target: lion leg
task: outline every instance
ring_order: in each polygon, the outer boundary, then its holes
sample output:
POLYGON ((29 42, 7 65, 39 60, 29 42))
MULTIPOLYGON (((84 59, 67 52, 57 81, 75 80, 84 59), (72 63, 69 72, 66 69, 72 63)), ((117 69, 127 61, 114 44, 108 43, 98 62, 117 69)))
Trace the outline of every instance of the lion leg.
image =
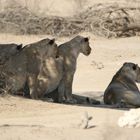
POLYGON ((29 86, 27 81, 27 79, 23 88, 24 97, 26 97, 30 98, 30 91, 29 86))
POLYGON ((58 91, 58 87, 53 91, 44 95, 45 98, 48 98, 53 100, 53 102, 58 103, 59 103, 59 96, 58 91))
POLYGON ((136 106, 132 105, 131 105, 127 103, 123 100, 118 101, 116 104, 111 105, 115 108, 134 108, 136 106))
POLYGON ((73 103, 71 104, 76 103, 77 103, 77 100, 73 98, 72 93, 72 89, 73 79, 73 75, 68 74, 65 78, 66 78, 65 83, 65 91, 66 103, 73 103))
POLYGON ((64 102, 66 98, 65 97, 65 88, 64 79, 62 79, 58 87, 58 101, 59 103, 63 103, 64 102))
POLYGON ((28 84, 30 92, 30 97, 33 99, 38 99, 36 87, 37 88, 36 86, 37 84, 37 79, 35 75, 31 75, 33 76, 29 76, 28 79, 28 84))
POLYGON ((123 93, 123 98, 124 102, 128 104, 136 107, 140 107, 140 93, 136 91, 125 91, 125 93, 123 93))

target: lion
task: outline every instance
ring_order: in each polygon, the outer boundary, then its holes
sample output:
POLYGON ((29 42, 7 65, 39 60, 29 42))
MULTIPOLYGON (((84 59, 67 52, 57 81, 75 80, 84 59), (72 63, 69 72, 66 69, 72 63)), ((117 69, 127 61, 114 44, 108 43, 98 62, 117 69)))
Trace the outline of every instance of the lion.
MULTIPOLYGON (((28 85, 31 98, 34 99, 38 99, 38 92, 36 91, 40 88, 38 87, 37 86, 39 82, 37 81, 41 79, 44 80, 49 79, 49 74, 42 70, 45 62, 47 58, 52 58, 57 59, 57 51, 58 49, 54 39, 52 40, 48 39, 44 39, 35 43, 30 44, 24 47, 23 47, 22 51, 11 57, 7 63, 6 61, 6 63, 3 70, 4 70, 6 85, 8 88, 10 93, 14 94, 23 89, 24 89, 25 85, 28 85)), ((39 94, 43 94, 44 93, 39 93, 39 94)))
POLYGON ((104 103, 110 105, 114 105, 118 107, 132 107, 130 106, 136 107, 140 107, 140 93, 138 88, 136 84, 136 82, 140 83, 140 67, 136 64, 132 63, 128 62, 130 63, 124 63, 123 65, 115 75, 107 88, 104 93, 104 103))
MULTIPOLYGON (((35 77, 30 79, 35 79, 36 79, 36 82, 29 82, 29 87, 33 89, 29 91, 32 98, 38 99, 42 99, 44 96, 46 94, 51 92, 57 88, 62 78, 63 72, 63 61, 62 57, 59 57, 58 50, 58 48, 56 44, 54 42, 53 46, 48 47, 47 51, 46 52, 42 57, 41 61, 39 61, 37 65, 41 65, 39 67, 39 73, 37 74, 37 78, 34 74, 35 77)), ((33 70, 32 69, 32 66, 30 69, 29 71, 33 70)), ((34 72, 29 72, 32 73, 34 72)))
POLYGON ((63 58, 63 77, 58 87, 59 101, 59 102, 76 103, 76 99, 73 98, 72 93, 72 87, 74 75, 76 70, 77 60, 78 57, 80 53, 81 53, 87 56, 91 53, 91 47, 89 45, 89 38, 78 35, 79 36, 77 36, 71 40, 65 43, 60 45, 58 48, 59 56, 63 58))
POLYGON ((4 83, 4 79, 2 69, 3 71, 3 67, 6 62, 7 61, 14 55, 20 51, 22 50, 22 44, 18 44, 20 45, 16 44, 12 43, 13 44, 0 44, 0 78, 1 76, 0 81, 0 88, 2 88, 4 83))
POLYGON ((18 44, 20 45, 16 44, 12 43, 13 44, 0 44, 0 66, 2 66, 10 57, 18 52, 22 49, 22 44, 18 44))
POLYGON ((45 94, 45 97, 50 98, 52 98, 54 102, 61 103, 67 103, 88 104, 100 104, 100 102, 93 99, 89 97, 77 95, 72 94, 72 86, 74 74, 76 70, 77 60, 79 54, 82 53, 87 56, 91 53, 91 48, 89 45, 89 39, 86 37, 80 36, 76 36, 76 37, 69 41, 65 43, 58 46, 58 49, 59 57, 61 57, 63 61, 63 69, 62 74, 63 76, 57 88, 52 92, 45 94))

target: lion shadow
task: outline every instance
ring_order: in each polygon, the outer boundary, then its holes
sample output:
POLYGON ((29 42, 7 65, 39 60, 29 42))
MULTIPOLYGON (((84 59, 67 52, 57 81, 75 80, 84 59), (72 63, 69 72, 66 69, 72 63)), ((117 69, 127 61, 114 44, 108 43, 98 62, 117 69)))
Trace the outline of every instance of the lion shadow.
MULTIPOLYGON (((122 110, 128 110, 130 109, 125 107, 121 108, 113 105, 108 105, 104 104, 103 100, 104 92, 102 91, 89 91, 85 92, 81 92, 79 93, 77 92, 73 93, 73 98, 79 101, 75 104, 66 103, 64 102, 60 104, 70 105, 77 106, 88 107, 92 107, 103 108, 122 110)), ((58 103, 58 96, 57 91, 56 93, 55 91, 51 93, 46 95, 44 99, 43 97, 43 101, 45 101, 45 99, 47 99, 46 102, 48 99, 48 98, 53 100, 50 102, 58 103)))
MULTIPOLYGON (((47 94, 42 98, 40 98, 38 99, 44 102, 49 102, 57 104, 71 105, 73 106, 90 107, 102 108, 107 109, 124 110, 128 110, 131 108, 122 107, 124 108, 117 107, 113 105, 108 105, 104 104, 103 99, 104 94, 103 91, 98 91, 94 92, 94 91, 81 92, 79 93, 75 92, 73 95, 74 99, 78 100, 78 102, 74 104, 66 103, 67 102, 59 103, 58 100, 58 93, 54 91, 55 92, 52 92, 48 94, 47 94)), ((17 96, 22 97, 27 99, 31 99, 29 92, 27 93, 26 94, 22 92, 19 95, 19 93, 15 95, 12 96, 17 96)), ((2 96, 4 95, 2 94, 1 94, 2 96)), ((27 92, 27 90, 25 91, 27 92)))
MULTIPOLYGON (((65 103, 67 102, 59 103, 58 100, 58 93, 55 89, 53 92, 47 94, 46 93, 44 97, 39 99, 40 100, 44 102, 48 102, 61 104, 68 105, 76 106, 87 107, 92 107, 108 109, 123 110, 129 110, 129 108, 123 108, 117 107, 113 105, 108 105, 104 104, 103 100, 104 92, 102 91, 95 91, 79 92, 74 92, 73 94, 74 100, 75 98, 78 102, 75 104, 65 103)), ((25 98, 31 99, 30 94, 29 96, 29 92, 27 93, 23 95, 17 95, 19 96, 23 96, 25 98)), ((25 91, 27 92, 27 90, 25 91)))

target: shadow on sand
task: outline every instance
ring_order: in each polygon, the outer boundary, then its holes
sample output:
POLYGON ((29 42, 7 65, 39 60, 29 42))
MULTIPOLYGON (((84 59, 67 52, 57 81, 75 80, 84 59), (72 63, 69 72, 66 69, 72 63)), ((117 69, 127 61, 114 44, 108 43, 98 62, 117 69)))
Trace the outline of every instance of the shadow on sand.
MULTIPOLYGON (((104 108, 106 109, 106 108, 110 109, 125 110, 129 110, 130 106, 129 108, 120 108, 112 105, 108 105, 104 104, 103 99, 103 92, 101 91, 90 91, 86 92, 74 93, 73 96, 75 100, 76 98, 77 102, 76 104, 64 103, 59 103, 58 101, 58 92, 56 91, 54 91, 50 93, 45 95, 43 98, 39 99, 40 100, 44 102, 58 103, 60 104, 69 105, 77 106, 88 107, 104 108)), ((23 94, 23 91, 22 94, 17 94, 13 96, 19 96, 25 98, 30 99, 30 97, 29 93, 23 94)), ((6 95, 0 95, 2 97, 6 95)))
MULTIPOLYGON (((73 98, 77 100, 77 104, 72 104, 64 103, 62 104, 69 105, 77 106, 90 107, 106 108, 121 110, 129 110, 129 108, 119 108, 115 106, 111 105, 105 105, 103 102, 103 93, 104 95, 103 91, 99 91, 95 92, 93 91, 89 91, 87 92, 75 93, 73 94, 73 98)), ((47 94, 43 100, 44 102, 46 97, 46 99, 48 98, 52 98, 52 100, 56 103, 58 103, 58 96, 57 92, 53 91, 55 92, 50 93, 52 94, 47 94)))

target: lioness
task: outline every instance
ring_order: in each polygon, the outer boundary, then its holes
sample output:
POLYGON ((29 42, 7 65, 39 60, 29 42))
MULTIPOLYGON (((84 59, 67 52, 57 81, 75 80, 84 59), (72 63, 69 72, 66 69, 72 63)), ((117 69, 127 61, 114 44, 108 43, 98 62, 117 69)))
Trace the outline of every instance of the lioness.
POLYGON ((59 98, 59 102, 63 102, 64 101, 70 103, 75 103, 76 101, 72 96, 72 86, 75 70, 76 72, 77 59, 80 53, 81 53, 87 56, 91 53, 91 47, 89 45, 89 39, 86 37, 80 36, 76 36, 76 37, 69 41, 63 44, 62 44, 58 47, 59 51, 59 56, 63 58, 63 77, 58 87, 59 98))
MULTIPOLYGON (((51 43, 49 47, 48 45, 46 51, 42 52, 41 51, 39 52, 42 56, 42 58, 35 58, 34 59, 37 63, 38 64, 34 64, 34 69, 36 69, 38 71, 36 74, 35 70, 33 70, 32 65, 31 66, 29 62, 28 70, 30 74, 29 79, 28 77, 29 83, 30 93, 31 97, 35 99, 42 98, 43 98, 44 95, 51 92, 57 88, 59 83, 62 78, 63 69, 62 62, 62 58, 58 56, 58 49, 57 45, 54 39, 54 42, 49 42, 51 43), (35 72, 35 74, 33 73, 35 72)), ((32 55, 30 54, 29 54, 28 57, 28 58, 32 55)), ((36 55, 34 56, 36 57, 36 55)), ((29 52, 30 53, 30 50, 29 52)))
POLYGON ((22 49, 22 44, 18 45, 19 44, 0 44, 0 66, 4 64, 10 57, 18 52, 22 49))
POLYGON ((105 91, 104 96, 104 102, 105 104, 116 105, 120 107, 123 105, 126 105, 126 107, 130 105, 139 107, 140 105, 140 93, 138 88, 136 84, 136 82, 140 82, 140 68, 137 64, 131 63, 124 63, 122 67, 120 69, 115 75, 109 85, 105 91))
POLYGON ((43 77, 41 77, 44 81, 46 77, 47 78, 49 79, 49 73, 45 73, 45 71, 42 72, 42 75, 41 74, 42 69, 44 61, 49 57, 49 58, 51 57, 56 58, 57 54, 57 46, 55 42, 55 40, 45 39, 44 39, 40 41, 26 46, 20 52, 13 56, 9 60, 5 65, 3 70, 4 72, 5 79, 6 85, 11 93, 15 93, 24 88, 25 82, 29 86, 31 98, 36 99, 38 98, 38 94, 37 92, 38 86, 37 88, 39 76, 40 77, 41 76, 43 77))

